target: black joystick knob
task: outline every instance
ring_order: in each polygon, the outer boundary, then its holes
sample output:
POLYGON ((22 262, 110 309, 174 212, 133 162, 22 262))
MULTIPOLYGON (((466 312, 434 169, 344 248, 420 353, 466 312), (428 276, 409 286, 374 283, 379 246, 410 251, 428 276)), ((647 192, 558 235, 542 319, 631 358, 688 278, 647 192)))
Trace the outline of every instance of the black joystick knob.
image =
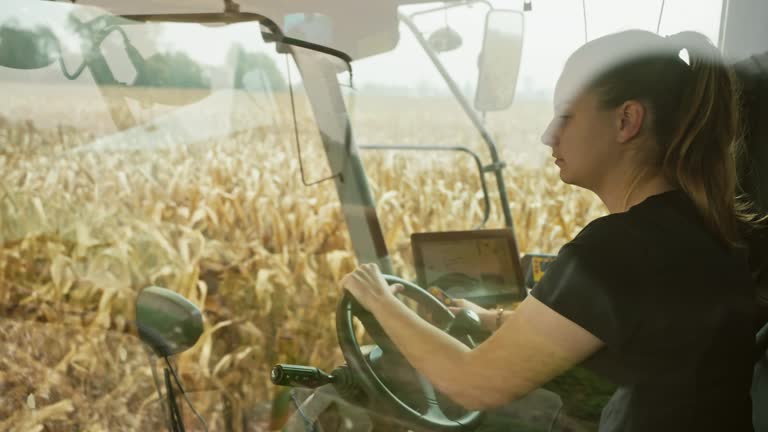
POLYGON ((461 308, 456 314, 453 320, 445 331, 455 337, 460 339, 467 335, 471 337, 475 342, 486 339, 491 333, 483 327, 479 315, 471 309, 465 308, 461 308))

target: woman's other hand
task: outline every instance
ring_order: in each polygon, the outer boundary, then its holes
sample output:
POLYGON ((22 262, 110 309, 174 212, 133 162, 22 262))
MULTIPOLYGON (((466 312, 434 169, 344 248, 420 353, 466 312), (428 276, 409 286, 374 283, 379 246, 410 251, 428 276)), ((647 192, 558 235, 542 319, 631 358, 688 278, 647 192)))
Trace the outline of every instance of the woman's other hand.
POLYGON ((374 308, 397 298, 393 295, 405 288, 400 284, 389 285, 384 279, 378 267, 375 263, 360 265, 352 272, 344 276, 341 280, 342 287, 348 291, 364 308, 373 313, 374 308))
POLYGON ((487 330, 492 332, 496 330, 496 318, 497 312, 494 310, 488 310, 466 299, 452 299, 453 306, 449 306, 449 309, 455 314, 459 312, 459 310, 464 308, 472 310, 479 316, 482 326, 487 330))

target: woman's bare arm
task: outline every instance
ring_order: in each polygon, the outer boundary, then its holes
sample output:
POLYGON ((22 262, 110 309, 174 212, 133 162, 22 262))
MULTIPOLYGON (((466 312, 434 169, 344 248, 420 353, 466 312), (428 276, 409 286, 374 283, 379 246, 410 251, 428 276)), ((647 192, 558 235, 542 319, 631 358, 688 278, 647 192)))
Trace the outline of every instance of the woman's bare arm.
POLYGON ((530 295, 506 319, 499 330, 472 351, 468 348, 422 319, 395 298, 372 308, 374 314, 384 329, 409 362, 441 391, 468 409, 487 409, 504 404, 521 397, 581 362, 603 346, 603 342, 587 331, 550 308, 530 295))

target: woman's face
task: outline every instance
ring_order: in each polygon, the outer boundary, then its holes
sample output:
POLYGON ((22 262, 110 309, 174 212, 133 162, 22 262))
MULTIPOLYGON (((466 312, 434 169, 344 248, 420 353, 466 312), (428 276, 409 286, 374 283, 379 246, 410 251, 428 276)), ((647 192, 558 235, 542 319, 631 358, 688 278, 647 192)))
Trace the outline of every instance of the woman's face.
POLYGON ((563 182, 583 187, 595 191, 602 186, 612 167, 616 168, 619 157, 619 146, 616 140, 616 115, 614 110, 600 108, 596 94, 592 91, 575 91, 573 83, 569 82, 565 73, 559 80, 555 91, 554 106, 554 117, 542 137, 542 142, 552 148, 552 154, 560 171, 560 177, 563 182))

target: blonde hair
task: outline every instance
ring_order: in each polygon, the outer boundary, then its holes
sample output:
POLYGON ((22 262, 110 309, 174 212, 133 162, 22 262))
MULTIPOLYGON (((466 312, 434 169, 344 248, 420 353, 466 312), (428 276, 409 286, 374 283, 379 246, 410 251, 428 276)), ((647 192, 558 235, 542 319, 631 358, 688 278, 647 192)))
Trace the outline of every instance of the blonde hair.
POLYGON ((684 32, 665 38, 649 32, 632 30, 601 37, 582 46, 571 58, 591 67, 591 76, 584 81, 587 89, 595 91, 603 108, 614 108, 629 100, 637 100, 644 104, 650 115, 651 127, 657 146, 653 151, 653 163, 669 182, 685 192, 695 204, 708 228, 722 243, 730 247, 744 247, 744 232, 764 220, 751 212, 752 203, 737 194, 740 189, 738 182, 737 159, 742 149, 742 132, 738 86, 733 73, 724 63, 717 48, 701 33, 684 32), (687 51, 688 63, 680 56, 683 50, 687 51))

